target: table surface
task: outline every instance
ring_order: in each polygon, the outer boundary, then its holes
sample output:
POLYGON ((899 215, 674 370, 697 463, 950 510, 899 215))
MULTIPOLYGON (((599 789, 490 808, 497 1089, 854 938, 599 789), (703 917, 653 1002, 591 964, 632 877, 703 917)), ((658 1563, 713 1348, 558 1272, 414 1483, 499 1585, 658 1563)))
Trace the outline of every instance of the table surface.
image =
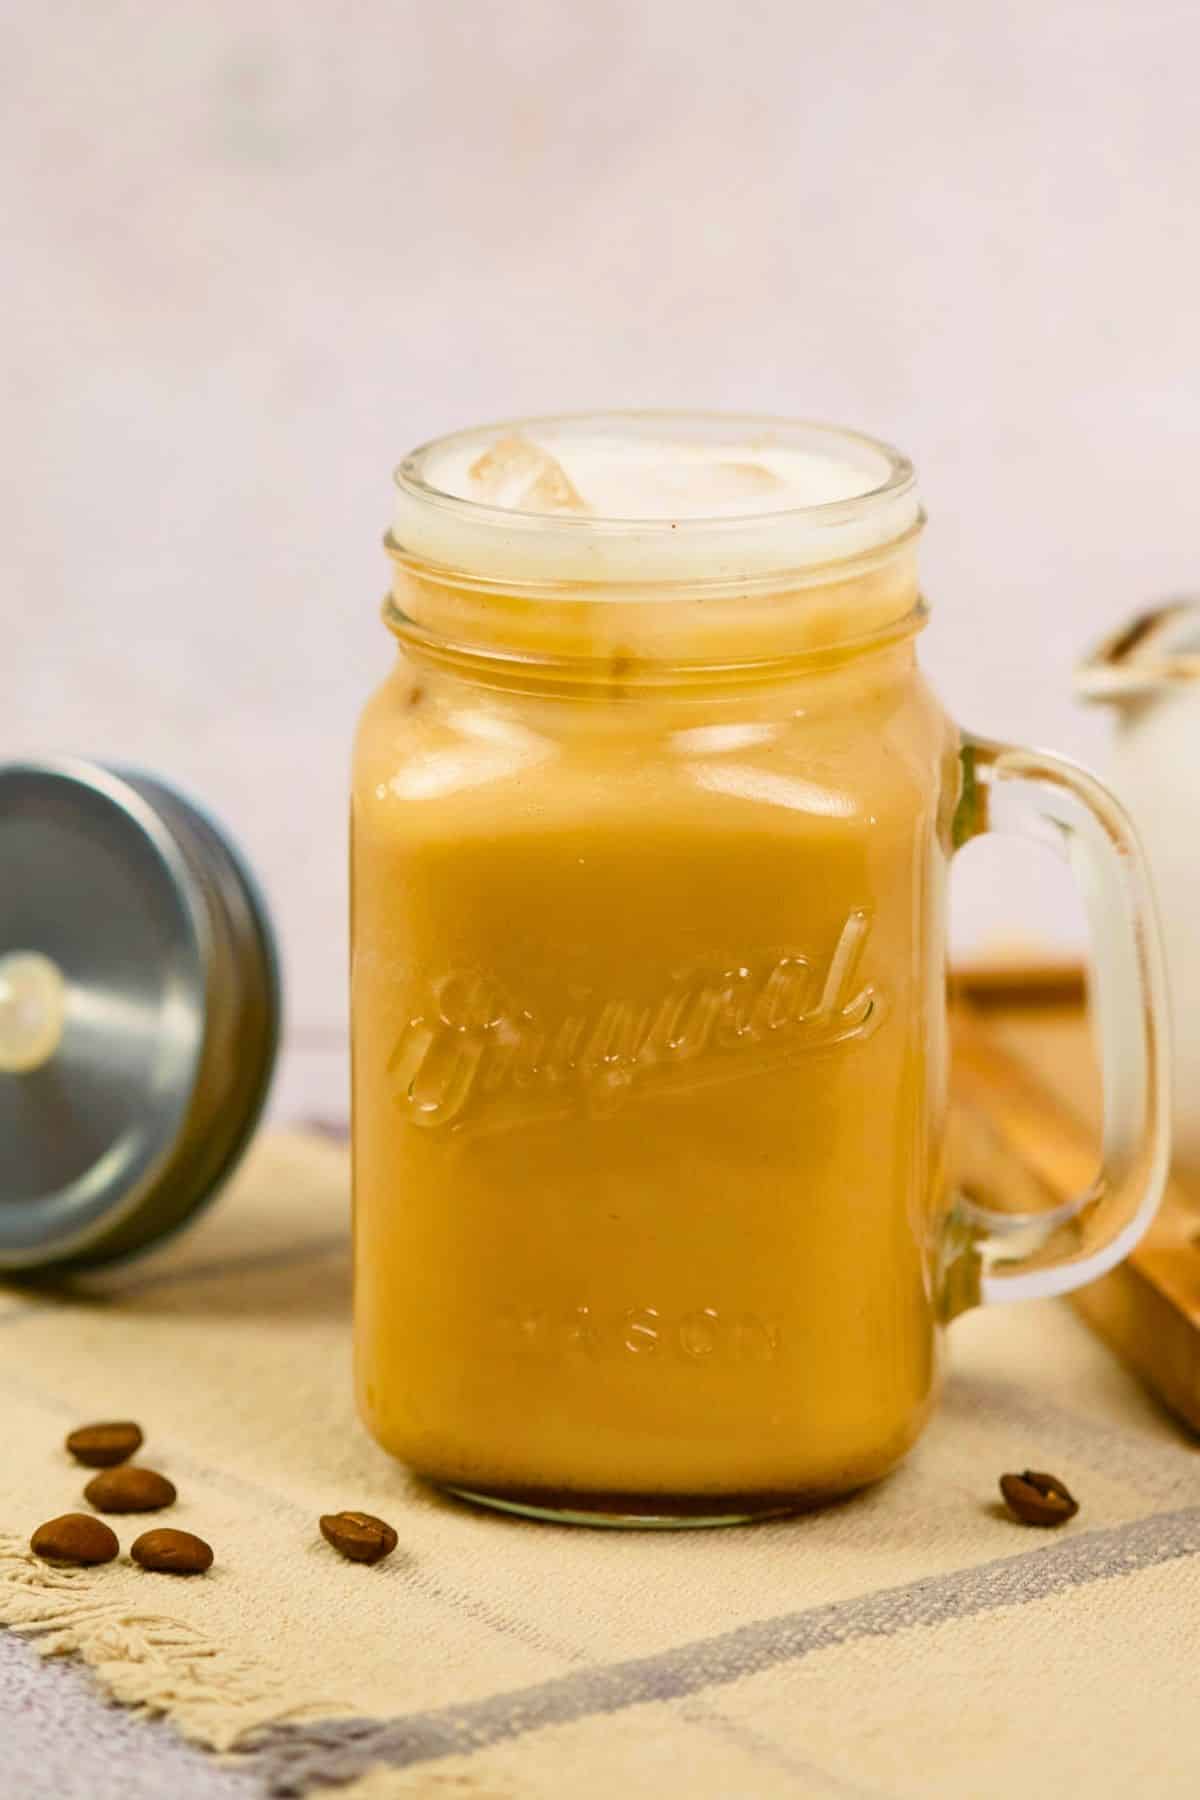
POLYGON ((231 1767, 185 1741, 172 1726, 107 1702, 88 1670, 71 1658, 42 1658, 31 1645, 9 1631, 0 1630, 0 1734, 5 1769, 18 1772, 19 1786, 12 1785, 12 1776, 0 1773, 0 1792, 14 1800, 203 1800, 249 1800, 261 1791, 254 1772, 231 1767))

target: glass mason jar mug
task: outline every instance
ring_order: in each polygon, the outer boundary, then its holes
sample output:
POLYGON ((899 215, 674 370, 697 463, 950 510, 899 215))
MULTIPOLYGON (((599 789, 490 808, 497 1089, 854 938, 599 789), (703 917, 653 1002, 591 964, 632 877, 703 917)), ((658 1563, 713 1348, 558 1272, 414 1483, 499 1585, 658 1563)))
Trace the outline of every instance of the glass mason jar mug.
POLYGON ((1133 1246, 1156 1206, 1165 1173, 1162 976, 1140 858, 1120 809, 1094 780, 1058 760, 965 737, 946 717, 917 669, 919 505, 911 466, 885 446, 846 432, 757 418, 656 416, 558 418, 445 438, 401 465, 387 622, 401 643, 400 662, 369 703, 358 737, 353 804, 353 1005, 357 1383, 362 1414, 378 1441, 420 1473, 465 1496, 545 1517, 628 1523, 720 1522, 786 1510, 843 1493, 885 1474, 916 1440, 936 1396, 940 1327, 976 1302, 1059 1293, 1097 1276, 1133 1246), (1091 917, 1107 1106, 1101 1174, 1074 1203, 1035 1217, 992 1214, 957 1193, 948 1161, 944 895, 953 850, 984 829, 1017 829, 1056 841, 1077 869, 1091 917))

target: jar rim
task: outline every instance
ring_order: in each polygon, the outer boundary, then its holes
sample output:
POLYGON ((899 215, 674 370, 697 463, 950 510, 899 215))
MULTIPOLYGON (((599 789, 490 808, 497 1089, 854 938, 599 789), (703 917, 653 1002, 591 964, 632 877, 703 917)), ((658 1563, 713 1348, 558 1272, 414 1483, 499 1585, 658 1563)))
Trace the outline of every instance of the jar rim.
POLYGON ((841 427, 756 413, 642 411, 551 414, 462 430, 431 440, 409 454, 394 471, 398 506, 390 545, 400 557, 487 579, 533 585, 560 580, 619 587, 661 580, 739 581, 840 563, 882 550, 912 535, 923 519, 910 459, 882 440, 841 427), (627 483, 662 459, 677 487, 666 496, 689 503, 651 511, 560 509, 501 504, 470 489, 476 459, 514 439, 534 453, 554 454, 550 468, 571 477, 573 464, 608 470, 625 458, 627 483), (732 471, 760 491, 705 511, 703 480, 720 485, 732 471), (687 498, 697 468, 703 476, 699 497, 687 498))

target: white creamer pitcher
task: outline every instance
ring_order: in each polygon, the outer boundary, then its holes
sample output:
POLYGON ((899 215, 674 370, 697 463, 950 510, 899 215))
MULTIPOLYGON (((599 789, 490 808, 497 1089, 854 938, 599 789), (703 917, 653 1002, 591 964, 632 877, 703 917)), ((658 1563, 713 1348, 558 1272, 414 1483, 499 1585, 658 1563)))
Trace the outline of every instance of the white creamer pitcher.
POLYGON ((1113 705, 1116 727, 1110 772, 1113 787, 1129 808, 1141 836, 1157 897, 1165 941, 1175 1042, 1173 1092, 1175 1158, 1180 1171, 1200 1178, 1200 599, 1180 599, 1142 614, 1100 646, 1079 668, 1076 687, 1083 698, 1113 705))

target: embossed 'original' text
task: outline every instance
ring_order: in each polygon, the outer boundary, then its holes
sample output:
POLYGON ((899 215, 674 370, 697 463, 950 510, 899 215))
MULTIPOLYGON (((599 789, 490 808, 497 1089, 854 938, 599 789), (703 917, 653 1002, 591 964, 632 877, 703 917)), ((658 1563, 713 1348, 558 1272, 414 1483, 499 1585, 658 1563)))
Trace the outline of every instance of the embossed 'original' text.
POLYGON ((487 975, 469 969, 432 979, 389 1056, 386 1073, 409 1122, 422 1128, 457 1127, 496 1129, 584 1110, 605 1117, 640 1096, 685 1091, 772 1070, 802 1055, 871 1035, 883 1015, 882 995, 874 984, 857 985, 857 973, 872 923, 868 911, 851 911, 828 958, 818 960, 802 953, 769 952, 757 962, 719 970, 694 968, 680 972, 656 1001, 576 991, 560 1017, 536 1016, 487 975))

